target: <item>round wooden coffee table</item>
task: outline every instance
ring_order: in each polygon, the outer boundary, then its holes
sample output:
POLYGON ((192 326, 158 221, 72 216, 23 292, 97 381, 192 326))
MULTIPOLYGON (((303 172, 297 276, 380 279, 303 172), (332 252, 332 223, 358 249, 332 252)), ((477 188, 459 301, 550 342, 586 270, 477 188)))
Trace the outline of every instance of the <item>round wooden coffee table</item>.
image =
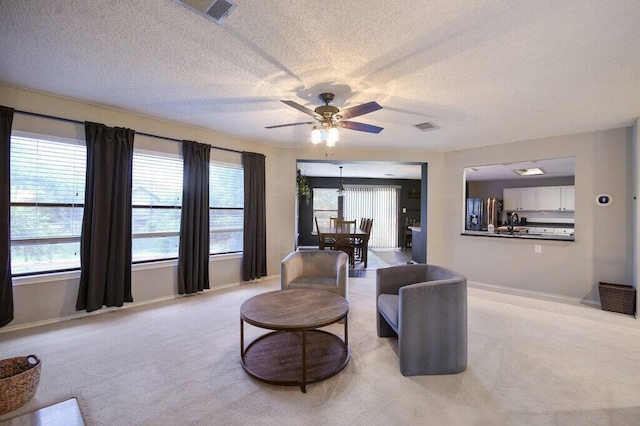
POLYGON ((307 289, 289 289, 260 294, 245 301, 240 308, 241 327, 240 331, 242 368, 251 376, 266 383, 301 387, 302 392, 306 392, 306 385, 328 379, 344 369, 349 360, 347 316, 350 304, 344 297, 328 291, 307 289), (257 338, 245 348, 244 343, 244 322, 260 328, 275 330, 257 338), (338 336, 318 328, 329 325, 344 320, 344 341, 338 336))

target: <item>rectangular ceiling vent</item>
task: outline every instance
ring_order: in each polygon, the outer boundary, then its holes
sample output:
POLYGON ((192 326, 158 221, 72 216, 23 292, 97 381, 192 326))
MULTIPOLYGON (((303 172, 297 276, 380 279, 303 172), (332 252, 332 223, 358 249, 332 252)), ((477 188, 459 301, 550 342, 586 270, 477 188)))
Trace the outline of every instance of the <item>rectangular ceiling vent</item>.
POLYGON ((435 129, 436 129, 439 127, 434 124, 430 122, 427 122, 423 123, 414 125, 420 130, 423 131, 427 131, 435 129))
POLYGON ((218 24, 222 24, 228 17, 239 5, 232 0, 174 0, 174 2, 184 6, 193 11, 218 24))

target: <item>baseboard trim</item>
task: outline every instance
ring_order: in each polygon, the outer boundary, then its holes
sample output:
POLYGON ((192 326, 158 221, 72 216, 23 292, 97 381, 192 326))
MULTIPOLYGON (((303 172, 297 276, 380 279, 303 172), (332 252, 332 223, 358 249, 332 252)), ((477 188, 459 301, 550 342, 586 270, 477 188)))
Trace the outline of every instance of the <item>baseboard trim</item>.
MULTIPOLYGON (((103 314, 136 307, 152 304, 184 297, 194 296, 196 294, 186 295, 175 294, 158 298, 151 299, 138 302, 128 303, 121 307, 107 307, 91 312, 80 312, 76 314, 28 323, 12 326, 6 326, 0 329, 0 334, 8 332, 15 331, 57 323, 96 315, 103 314)), ((275 278, 280 275, 273 275, 245 282, 240 282, 225 284, 208 289, 198 294, 204 294, 242 285, 254 283, 275 278)))
POLYGON ((599 308, 601 308, 600 302, 593 300, 559 295, 550 293, 528 290, 521 289, 478 282, 468 281, 468 286, 485 290, 514 295, 539 299, 549 301, 557 302, 574 305, 587 305, 599 308))

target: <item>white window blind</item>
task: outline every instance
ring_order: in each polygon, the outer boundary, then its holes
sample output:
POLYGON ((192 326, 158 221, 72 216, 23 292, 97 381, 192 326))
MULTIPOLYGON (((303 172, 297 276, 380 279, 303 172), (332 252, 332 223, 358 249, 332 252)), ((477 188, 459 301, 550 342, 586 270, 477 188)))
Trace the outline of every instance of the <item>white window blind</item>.
POLYGON ((64 142, 12 136, 11 141, 10 158, 11 178, 11 248, 12 274, 17 275, 50 271, 75 269, 80 267, 80 240, 83 212, 85 177, 86 147, 82 141, 64 142))
POLYGON ((236 166, 210 163, 210 254, 219 254, 241 252, 243 248, 244 200, 244 171, 240 165, 236 166))
POLYGON ((390 186, 350 185, 344 185, 343 217, 359 222, 361 217, 373 219, 373 225, 369 242, 369 248, 398 248, 398 203, 400 192, 400 187, 390 186))
MULTIPOLYGON (((56 141, 13 136, 11 143, 11 237, 12 274, 17 275, 76 269, 80 268, 80 238, 84 205, 86 150, 84 141, 56 141)), ((133 157, 132 182, 132 234, 133 262, 174 258, 178 256, 182 195, 182 158, 136 152, 133 157)), ((243 170, 241 165, 211 164, 210 177, 211 254, 242 252, 244 191, 243 170)))
POLYGON ((182 196, 182 159, 134 152, 132 175, 132 256, 134 262, 172 258, 178 257, 182 196))

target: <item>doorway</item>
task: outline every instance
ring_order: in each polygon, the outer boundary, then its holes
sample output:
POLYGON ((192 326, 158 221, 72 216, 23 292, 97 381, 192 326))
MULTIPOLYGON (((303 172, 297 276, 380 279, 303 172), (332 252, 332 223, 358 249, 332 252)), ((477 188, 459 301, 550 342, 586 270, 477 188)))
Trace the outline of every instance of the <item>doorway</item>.
MULTIPOLYGON (((300 249, 317 248, 318 242, 314 224, 315 211, 313 191, 317 188, 317 193, 328 193, 335 191, 338 211, 342 216, 359 221, 361 217, 371 217, 373 213, 365 208, 360 210, 348 201, 349 197, 338 197, 337 191, 342 183, 345 190, 349 188, 394 187, 398 189, 397 202, 394 207, 395 218, 390 226, 387 221, 386 228, 392 227, 393 243, 378 247, 370 247, 369 253, 373 252, 366 270, 373 270, 375 277, 375 269, 393 264, 405 263, 413 258, 412 248, 417 246, 422 252, 426 262, 426 232, 421 233, 425 236, 424 241, 412 242, 412 246, 407 246, 404 234, 408 224, 426 228, 426 220, 427 164, 408 162, 352 162, 313 160, 299 159, 297 163, 297 168, 310 188, 311 195, 308 203, 303 199, 299 199, 296 219, 298 240, 297 245, 300 249)), ((375 235, 377 224, 381 234, 383 220, 374 220, 372 235, 375 235)), ((353 269, 355 273, 358 269, 356 264, 353 269)))

